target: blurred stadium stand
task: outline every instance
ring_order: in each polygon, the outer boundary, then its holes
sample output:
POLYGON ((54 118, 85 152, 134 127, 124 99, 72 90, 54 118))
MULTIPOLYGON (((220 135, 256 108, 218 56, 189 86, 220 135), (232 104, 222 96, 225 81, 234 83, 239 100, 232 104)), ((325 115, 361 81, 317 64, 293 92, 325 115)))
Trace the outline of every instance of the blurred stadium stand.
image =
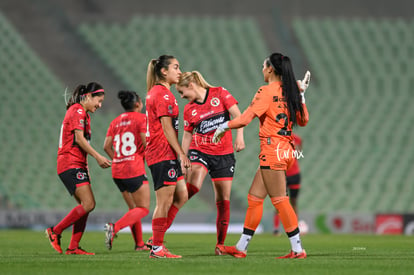
MULTIPOLYGON (((241 109, 247 107, 257 87, 262 85, 261 66, 263 60, 271 51, 280 51, 292 57, 298 79, 309 68, 313 76, 307 96, 311 117, 310 125, 297 131, 304 139, 303 182, 299 206, 303 211, 320 212, 340 211, 373 213, 378 211, 397 212, 414 212, 414 203, 412 199, 414 116, 410 87, 414 86, 413 68, 414 60, 414 20, 408 9, 412 4, 408 1, 393 1, 393 6, 385 1, 353 1, 336 5, 327 0, 309 1, 253 1, 203 1, 196 5, 191 1, 157 1, 156 5, 148 1, 124 1, 121 6, 113 1, 19 1, 3 0, 0 4, 1 65, 0 80, 1 116, 0 207, 15 209, 67 209, 73 204, 55 172, 58 135, 65 108, 63 93, 67 87, 70 92, 79 83, 94 81, 102 83, 108 92, 104 107, 92 116, 92 143, 100 152, 108 124, 121 110, 115 94, 120 89, 133 89, 144 96, 146 69, 149 60, 165 53, 177 55, 183 70, 199 70, 211 84, 227 87, 239 101, 241 109)), ((237 165, 233 191, 233 208, 244 214, 247 191, 258 163, 257 126, 257 121, 245 129, 247 149, 237 155, 237 165)), ((125 209, 121 197, 111 179, 110 171, 98 168, 95 161, 90 159, 91 173, 98 210, 125 209)), ((192 199, 184 211, 209 211, 215 216, 215 208, 210 187, 207 181, 199 198, 192 199)), ((179 100, 181 110, 186 101, 179 100)))

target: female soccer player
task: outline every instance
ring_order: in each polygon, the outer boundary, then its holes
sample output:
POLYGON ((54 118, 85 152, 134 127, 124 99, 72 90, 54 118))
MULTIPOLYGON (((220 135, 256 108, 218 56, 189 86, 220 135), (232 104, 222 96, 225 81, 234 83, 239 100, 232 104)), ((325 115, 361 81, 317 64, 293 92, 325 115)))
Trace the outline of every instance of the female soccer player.
MULTIPOLYGON (((232 135, 230 131, 222 138, 220 144, 214 144, 211 140, 215 130, 221 123, 230 119, 230 115, 234 118, 241 115, 236 99, 225 89, 221 87, 214 87, 207 83, 201 74, 197 71, 183 73, 176 87, 182 98, 189 100, 189 102, 184 109, 184 131, 182 141, 182 147, 184 151, 189 157, 192 164, 192 169, 187 175, 188 200, 201 189, 204 179, 209 171, 212 180, 214 189, 217 211, 217 217, 216 221, 217 235, 217 241, 215 252, 218 256, 223 254, 220 248, 224 243, 227 233, 228 226, 230 218, 230 198, 232 182, 234 172, 235 160, 233 152, 232 135)), ((237 130, 236 141, 234 145, 236 151, 240 151, 244 149, 245 145, 243 137, 243 127, 237 130)))
POLYGON ((170 253, 163 245, 164 236, 166 231, 173 221, 178 210, 173 204, 181 205, 181 201, 187 201, 187 190, 182 172, 191 167, 191 163, 178 142, 178 120, 179 110, 177 102, 174 96, 170 90, 171 86, 177 83, 181 74, 178 61, 175 57, 168 55, 162 55, 158 59, 154 59, 149 62, 147 73, 147 91, 146 102, 147 124, 147 146, 145 150, 145 155, 147 163, 151 171, 156 195, 156 206, 153 214, 152 223, 152 228, 153 234, 150 254, 150 258, 181 258, 181 256, 170 253))
POLYGON ((100 108, 104 99, 104 90, 100 84, 93 82, 86 85, 79 85, 74 91, 72 96, 67 104, 67 111, 61 128, 57 161, 57 173, 70 194, 74 197, 79 205, 74 208, 55 226, 46 229, 46 234, 52 246, 58 253, 62 253, 60 242, 62 231, 73 224, 73 231, 69 247, 66 251, 66 254, 74 254, 95 255, 80 248, 79 244, 86 226, 88 215, 95 207, 95 200, 90 184, 87 160, 88 153, 95 158, 101 168, 107 168, 111 166, 111 161, 96 152, 89 143, 91 136, 91 129, 89 112, 93 113, 100 108))
MULTIPOLYGON (((227 253, 239 258, 246 257, 247 247, 262 217, 264 199, 268 194, 273 205, 279 213, 282 223, 291 243, 291 250, 289 254, 277 258, 306 258, 306 253, 302 246, 300 238, 297 217, 286 195, 286 171, 293 163, 295 152, 292 143, 292 129, 293 125, 305 126, 310 118, 305 104, 304 93, 300 91, 293 72, 290 58, 279 53, 274 53, 264 60, 262 73, 268 85, 260 87, 250 105, 241 116, 220 125, 214 134, 213 141, 218 142, 227 129, 235 129, 246 126, 257 116, 260 121, 259 137, 261 151, 259 156, 260 166, 256 174, 248 194, 248 208, 246 214, 243 233, 236 246, 224 247, 227 253)), ((310 75, 306 73, 304 81, 303 86, 308 84, 310 75)))
POLYGON ((112 176, 114 181, 128 206, 129 211, 115 223, 107 223, 105 226, 105 243, 108 249, 112 249, 113 240, 119 230, 127 226, 131 226, 131 232, 134 238, 136 251, 149 250, 142 238, 142 228, 141 219, 149 213, 150 199, 150 192, 147 178, 145 170, 144 155, 144 151, 146 144, 145 136, 146 130, 146 116, 141 113, 143 106, 141 98, 134 91, 119 91, 118 96, 125 111, 110 123, 104 143, 104 150, 112 160, 112 176))

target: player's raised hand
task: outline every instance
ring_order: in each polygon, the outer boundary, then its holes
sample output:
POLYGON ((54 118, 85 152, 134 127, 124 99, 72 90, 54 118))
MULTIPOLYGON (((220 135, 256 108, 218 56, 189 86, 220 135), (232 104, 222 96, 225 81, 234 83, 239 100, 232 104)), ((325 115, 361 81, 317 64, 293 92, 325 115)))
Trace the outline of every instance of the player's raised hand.
POLYGON ((297 81, 299 89, 301 93, 305 93, 306 90, 309 86, 311 74, 309 71, 307 71, 304 76, 303 80, 299 80, 297 81))
POLYGON ((311 74, 309 71, 307 71, 304 76, 303 80, 299 80, 297 81, 301 97, 303 105, 304 103, 305 105, 305 99, 304 95, 306 91, 306 90, 309 86, 311 74))

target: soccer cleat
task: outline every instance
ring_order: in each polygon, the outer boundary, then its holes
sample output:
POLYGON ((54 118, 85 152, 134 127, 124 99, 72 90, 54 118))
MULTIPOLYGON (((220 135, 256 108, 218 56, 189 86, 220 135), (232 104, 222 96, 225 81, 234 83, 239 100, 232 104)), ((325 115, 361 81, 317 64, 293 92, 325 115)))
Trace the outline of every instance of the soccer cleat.
POLYGON ((175 255, 171 253, 168 249, 163 246, 162 247, 160 250, 161 251, 155 252, 152 248, 150 252, 149 258, 182 258, 182 256, 180 255, 175 255))
POLYGON ((307 257, 306 251, 303 248, 302 252, 298 253, 296 252, 290 251, 290 253, 284 256, 276 257, 276 259, 303 259, 307 257))
POLYGON ((218 244, 217 244, 215 248, 215 255, 228 255, 228 253, 226 249, 226 246, 218 244))
POLYGON ((114 224, 112 223, 107 223, 104 228, 105 234, 105 244, 108 249, 111 250, 112 248, 113 239, 118 236, 116 235, 114 235, 114 224))
POLYGON ((95 253, 87 252, 80 247, 73 249, 69 249, 69 248, 67 249, 65 254, 68 255, 95 255, 95 253))
POLYGON ((152 236, 146 241, 145 245, 150 249, 152 248, 153 242, 153 236, 152 236))
POLYGON ((47 228, 45 232, 46 233, 46 237, 48 238, 51 245, 58 253, 62 254, 62 249, 60 245, 60 243, 61 235, 57 234, 53 231, 53 227, 49 227, 51 228, 47 228))
POLYGON ((135 251, 148 251, 151 249, 146 245, 145 244, 141 246, 136 245, 135 247, 135 251))
POLYGON ((240 251, 235 247, 237 246, 222 246, 224 250, 227 254, 232 256, 236 258, 245 258, 247 254, 247 251, 240 251))

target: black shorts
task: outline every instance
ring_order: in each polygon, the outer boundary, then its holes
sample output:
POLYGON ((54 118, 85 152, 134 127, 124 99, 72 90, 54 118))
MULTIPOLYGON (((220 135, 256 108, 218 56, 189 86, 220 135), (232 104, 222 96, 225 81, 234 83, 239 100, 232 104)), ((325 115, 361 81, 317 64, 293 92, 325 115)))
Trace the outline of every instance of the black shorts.
POLYGON ((128 191, 129 193, 133 193, 139 189, 143 184, 148 184, 148 180, 146 175, 145 174, 140 176, 132 178, 120 179, 113 178, 114 181, 120 191, 121 192, 128 191))
POLYGON ((292 198, 297 198, 299 193, 301 181, 301 177, 300 173, 294 175, 286 177, 287 188, 289 191, 289 196, 292 198))
POLYGON ((70 169, 63 172, 59 174, 60 179, 61 179, 64 184, 70 195, 74 195, 75 191, 77 187, 85 185, 90 184, 90 180, 88 172, 88 170, 81 168, 73 168, 75 169, 70 169))
POLYGON ((214 182, 214 180, 232 180, 234 173, 235 165, 236 161, 233 153, 225 155, 211 155, 203 153, 197 150, 189 150, 188 154, 189 158, 192 163, 198 163, 205 167, 209 172, 210 176, 214 182))
POLYGON ((183 177, 180 164, 178 160, 169 160, 163 161, 149 166, 153 180, 154 190, 157 190, 164 186, 176 185, 177 181, 184 178, 183 177))

